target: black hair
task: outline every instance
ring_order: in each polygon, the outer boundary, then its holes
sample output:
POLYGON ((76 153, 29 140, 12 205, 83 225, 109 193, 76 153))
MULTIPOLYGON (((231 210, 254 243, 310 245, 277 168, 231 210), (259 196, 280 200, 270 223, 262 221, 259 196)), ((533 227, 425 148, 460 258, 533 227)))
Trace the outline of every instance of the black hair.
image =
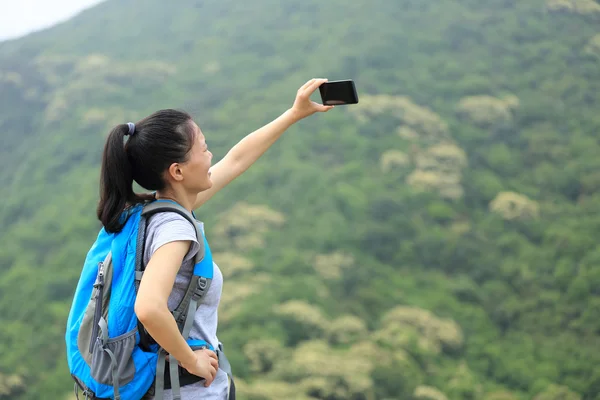
POLYGON ((112 129, 106 141, 102 158, 100 182, 100 198, 97 210, 97 216, 107 232, 115 233, 122 229, 122 214, 128 207, 152 200, 155 196, 148 194, 136 194, 133 190, 133 180, 143 188, 152 191, 163 190, 166 186, 164 174, 171 164, 186 162, 194 142, 195 135, 191 115, 182 111, 166 109, 154 113, 135 124, 135 130, 125 143, 124 139, 129 133, 129 125, 121 124, 112 129))

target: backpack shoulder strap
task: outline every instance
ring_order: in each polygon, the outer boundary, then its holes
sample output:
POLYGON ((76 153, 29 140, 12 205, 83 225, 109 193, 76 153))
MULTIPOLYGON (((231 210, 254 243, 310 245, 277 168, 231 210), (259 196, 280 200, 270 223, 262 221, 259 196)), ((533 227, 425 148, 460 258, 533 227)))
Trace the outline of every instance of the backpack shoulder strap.
POLYGON ((185 332, 185 324, 189 309, 190 301, 195 297, 197 306, 203 296, 209 289, 212 277, 212 264, 210 270, 203 261, 207 250, 207 242, 193 214, 175 202, 168 200, 157 200, 144 206, 142 213, 139 235, 143 235, 143 237, 138 237, 138 246, 142 246, 142 250, 138 249, 137 256, 139 264, 139 270, 136 262, 136 282, 138 275, 140 280, 144 270, 143 261, 143 249, 145 245, 145 227, 146 222, 151 216, 161 212, 173 212, 177 213, 188 220, 194 227, 200 248, 194 258, 194 271, 188 287, 182 300, 173 312, 173 314, 184 337, 186 339, 189 334, 189 330, 185 332))
POLYGON ((200 248, 195 257, 195 264, 201 262, 204 257, 204 237, 193 214, 175 202, 162 200, 156 200, 144 206, 142 213, 143 219, 147 221, 152 215, 162 212, 174 212, 180 215, 189 221, 193 225, 200 248))
MULTIPOLYGON (((212 279, 212 259, 207 241, 198 224, 193 214, 174 202, 161 200, 157 200, 144 206, 140 223, 140 229, 138 239, 137 257, 139 258, 139 270, 136 258, 136 285, 138 285, 138 274, 140 280, 143 273, 143 250, 145 246, 145 239, 146 221, 153 215, 160 212, 176 212, 188 220, 195 228, 197 240, 200 245, 200 248, 194 259, 194 270, 184 297, 172 313, 183 337, 187 341, 192 327, 196 310, 202 299, 210 287, 212 279), (204 258, 208 252, 208 258, 204 258)), ((165 354, 161 349, 157 363, 157 377, 155 383, 155 398, 162 398, 164 387, 165 354)), ((170 362, 170 375, 174 399, 180 395, 180 390, 177 359, 172 358, 170 362)))

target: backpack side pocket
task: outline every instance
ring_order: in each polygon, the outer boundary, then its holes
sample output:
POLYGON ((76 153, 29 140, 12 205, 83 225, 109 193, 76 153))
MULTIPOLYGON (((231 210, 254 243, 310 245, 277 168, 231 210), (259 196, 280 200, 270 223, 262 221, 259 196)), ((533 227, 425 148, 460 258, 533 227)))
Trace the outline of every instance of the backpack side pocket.
POLYGON ((85 310, 81 323, 77 339, 78 350, 88 366, 91 366, 94 345, 98 336, 98 324, 101 318, 107 319, 108 315, 108 307, 110 299, 112 280, 113 275, 112 256, 109 252, 104 261, 99 263, 97 276, 88 305, 85 310))
POLYGON ((136 343, 136 339, 137 327, 131 331, 117 337, 109 339, 107 337, 107 325, 103 318, 100 323, 102 332, 94 344, 91 365, 91 377, 99 383, 115 387, 116 388, 123 386, 129 383, 133 380, 136 370, 135 364, 132 356, 136 343))

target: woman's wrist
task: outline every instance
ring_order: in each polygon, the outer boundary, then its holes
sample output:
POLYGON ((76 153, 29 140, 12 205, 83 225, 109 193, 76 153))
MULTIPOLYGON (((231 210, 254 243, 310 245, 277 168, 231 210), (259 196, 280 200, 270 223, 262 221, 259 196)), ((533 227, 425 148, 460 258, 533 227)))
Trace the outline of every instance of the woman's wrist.
POLYGON ((288 121, 290 125, 292 125, 297 122, 304 118, 300 115, 297 110, 296 110, 292 107, 285 111, 282 115, 283 118, 288 121))
POLYGON ((184 369, 188 370, 193 369, 196 363, 197 356, 196 356, 195 352, 191 350, 191 348, 186 352, 186 356, 185 360, 178 360, 180 364, 184 369))

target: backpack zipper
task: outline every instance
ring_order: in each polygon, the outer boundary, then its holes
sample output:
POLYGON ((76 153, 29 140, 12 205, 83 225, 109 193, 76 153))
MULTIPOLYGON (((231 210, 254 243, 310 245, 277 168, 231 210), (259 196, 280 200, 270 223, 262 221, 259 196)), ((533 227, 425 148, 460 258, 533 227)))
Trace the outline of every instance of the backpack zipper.
POLYGON ((95 311, 89 350, 90 354, 93 354, 94 345, 98 336, 99 326, 99 322, 102 315, 103 290, 104 286, 104 263, 99 261, 98 268, 98 273, 96 281, 94 284, 94 288, 96 289, 95 306, 95 311))

